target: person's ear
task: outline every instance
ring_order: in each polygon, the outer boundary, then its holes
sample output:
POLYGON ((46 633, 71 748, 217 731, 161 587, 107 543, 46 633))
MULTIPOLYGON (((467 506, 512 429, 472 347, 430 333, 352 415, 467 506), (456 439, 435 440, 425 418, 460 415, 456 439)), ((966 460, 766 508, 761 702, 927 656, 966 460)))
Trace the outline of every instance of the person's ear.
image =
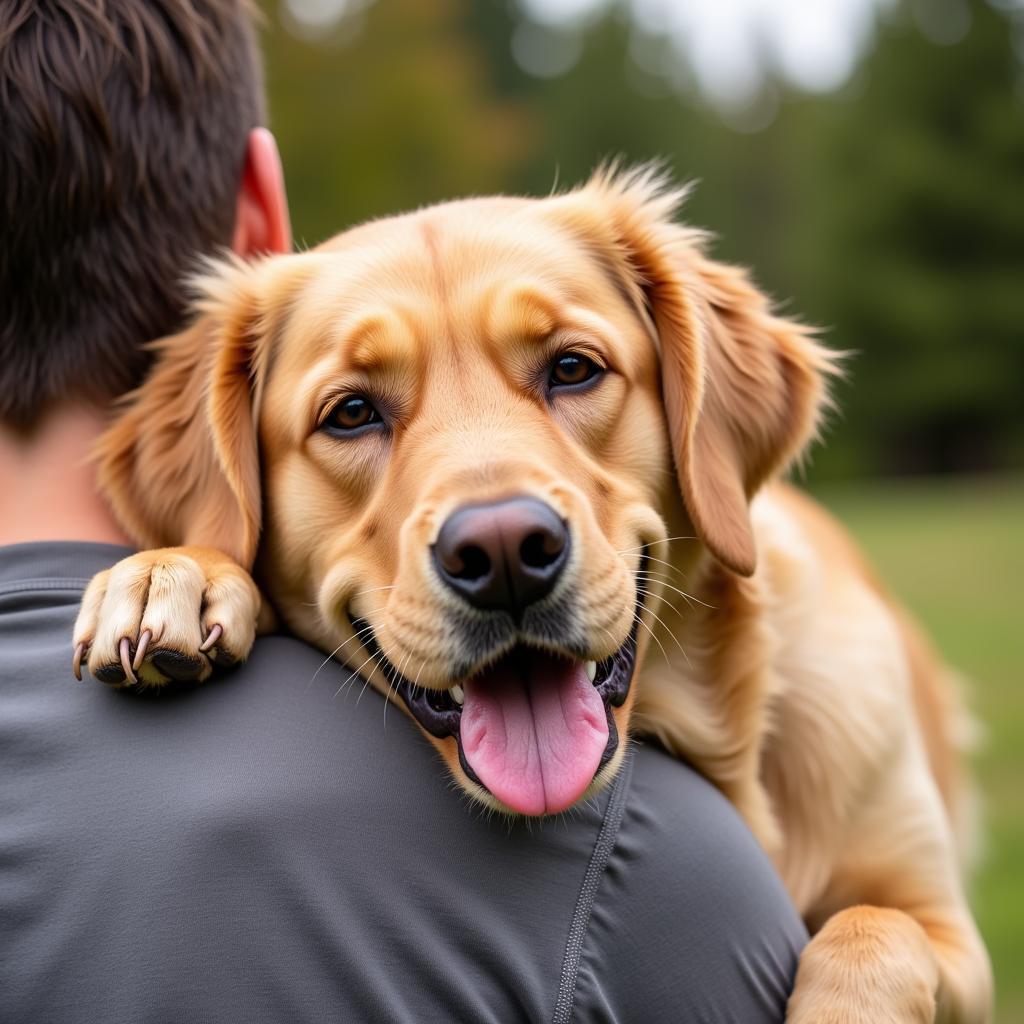
POLYGON ((291 228, 282 165, 276 142, 272 134, 265 128, 256 128, 250 132, 247 143, 244 166, 237 199, 235 225, 231 246, 235 253, 245 259, 261 254, 281 254, 290 252, 292 248, 291 228))

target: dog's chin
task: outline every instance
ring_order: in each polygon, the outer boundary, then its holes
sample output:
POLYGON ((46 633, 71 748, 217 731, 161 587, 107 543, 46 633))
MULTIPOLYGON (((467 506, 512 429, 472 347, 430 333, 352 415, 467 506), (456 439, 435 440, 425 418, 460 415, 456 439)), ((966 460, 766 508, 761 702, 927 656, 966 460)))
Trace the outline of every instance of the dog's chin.
POLYGON ((613 710, 623 707, 631 690, 637 657, 638 616, 628 637, 614 653, 600 660, 584 660, 521 641, 447 690, 415 687, 385 659, 366 620, 355 620, 352 625, 380 666, 385 678, 422 729, 443 749, 453 743, 466 791, 489 807, 517 815, 540 816, 562 812, 602 787, 616 772, 624 746, 613 710))

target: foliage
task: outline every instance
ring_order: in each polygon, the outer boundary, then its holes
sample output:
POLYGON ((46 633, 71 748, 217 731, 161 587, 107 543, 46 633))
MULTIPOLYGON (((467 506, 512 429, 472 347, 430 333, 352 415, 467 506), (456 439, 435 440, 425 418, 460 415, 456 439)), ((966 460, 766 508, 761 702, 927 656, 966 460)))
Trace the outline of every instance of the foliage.
POLYGON ((533 126, 525 111, 488 88, 488 70, 477 47, 463 33, 459 16, 463 4, 442 0, 387 0, 369 7, 365 29, 356 39, 329 35, 312 45, 276 27, 264 37, 273 127, 284 156, 297 239, 312 245, 359 220, 475 192, 493 192, 507 188, 522 162, 533 126))

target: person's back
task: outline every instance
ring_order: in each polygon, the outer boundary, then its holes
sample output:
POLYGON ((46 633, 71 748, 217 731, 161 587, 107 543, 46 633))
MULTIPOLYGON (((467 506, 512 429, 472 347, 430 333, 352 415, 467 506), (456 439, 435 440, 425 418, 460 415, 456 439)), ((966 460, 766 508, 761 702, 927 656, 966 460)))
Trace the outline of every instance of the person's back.
POLYGON ((259 71, 243 6, 231 0, 70 0, 49 4, 12 0, 0 6, 0 295, 0 678, 0 1021, 17 1022, 238 1021, 781 1020, 804 931, 770 866, 730 806, 705 782, 652 747, 638 748, 616 786, 576 813, 538 824, 487 818, 450 789, 431 749, 394 707, 311 649, 286 637, 260 640, 248 664, 216 684, 146 697, 74 682, 69 668, 72 624, 87 578, 127 553, 85 460, 111 399, 140 380, 147 360, 141 342, 181 326, 184 276, 196 254, 230 244, 240 256, 291 247, 273 140, 260 130, 259 71))
POLYGON ((615 785, 576 814, 532 824, 485 816, 449 786, 432 749, 396 709, 307 646, 283 637, 260 640, 250 662, 216 684, 146 697, 75 682, 67 666, 68 636, 86 580, 126 552, 113 546, 45 543, 0 548, 0 1018, 7 1024, 47 1021, 516 1021, 781 1021, 804 932, 780 884, 736 813, 709 784, 653 747, 638 747, 615 785))

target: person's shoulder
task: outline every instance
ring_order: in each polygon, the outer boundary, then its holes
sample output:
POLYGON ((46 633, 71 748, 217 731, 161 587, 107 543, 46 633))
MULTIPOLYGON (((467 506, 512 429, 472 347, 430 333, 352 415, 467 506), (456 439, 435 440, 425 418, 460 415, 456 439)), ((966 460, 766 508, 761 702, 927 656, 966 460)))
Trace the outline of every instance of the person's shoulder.
POLYGON ((627 816, 636 829, 650 834, 651 838, 663 839, 679 853, 685 852, 702 858, 707 848, 738 847, 746 854, 761 858, 760 847, 732 804, 709 780, 690 765, 674 757, 653 741, 640 740, 634 743, 630 803, 627 816))
POLYGON ((635 744, 629 798, 624 810, 617 848, 624 858, 638 862, 636 866, 653 882, 664 872, 664 890, 683 872, 695 872, 707 888, 719 889, 741 897, 745 892, 770 890, 786 899, 781 882, 765 852, 735 808, 717 788, 691 766, 675 758, 651 741, 635 744))
POLYGON ((612 1020, 781 1021, 806 932, 772 864, 734 808, 716 788, 693 769, 649 742, 634 747, 628 796, 623 801, 617 835, 594 900, 585 941, 580 946, 574 1019, 585 1020, 607 1014, 612 1020))
POLYGON ((223 688, 222 701, 233 704, 240 690, 279 731, 290 722, 304 730, 310 743, 336 749, 335 737, 343 733, 345 758, 353 761, 362 753, 376 761, 383 743, 391 760, 398 758, 432 762, 432 749, 411 725, 401 707, 383 701, 382 696, 365 677, 354 672, 325 652, 291 635, 281 633, 258 637, 247 660, 213 682, 216 688, 223 688))
MULTIPOLYGON (((769 860, 730 803, 699 773, 651 744, 634 744, 618 778, 594 799, 557 822, 494 821, 453 792, 441 761, 403 711, 325 654, 289 637, 261 637, 250 657, 215 698, 251 742, 270 750, 291 805, 298 799, 287 779, 310 776, 289 769, 298 737, 303 764, 325 765, 346 784, 315 787, 324 806, 309 809, 311 819, 347 821, 351 833, 377 849, 386 849, 398 876, 409 879, 428 874, 440 892, 460 891, 465 902, 487 912, 474 926, 501 938, 504 955, 518 977, 529 976, 541 948, 545 967, 532 994, 540 1008, 554 984, 562 1020, 781 1021, 799 950, 805 938, 804 930, 769 860)), ((366 849, 339 853, 356 882, 367 865, 366 849)), ((454 935, 466 924, 459 909, 449 923, 454 935)), ((431 915, 446 914, 444 906, 428 900, 431 915)))

